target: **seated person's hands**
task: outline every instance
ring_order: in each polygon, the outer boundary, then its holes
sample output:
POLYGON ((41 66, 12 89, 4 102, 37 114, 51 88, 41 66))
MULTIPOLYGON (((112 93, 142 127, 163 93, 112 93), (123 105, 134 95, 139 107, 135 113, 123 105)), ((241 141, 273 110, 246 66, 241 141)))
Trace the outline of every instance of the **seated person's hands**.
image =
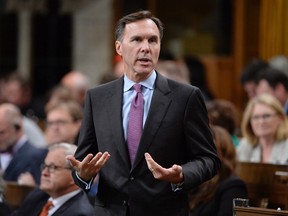
POLYGON ((19 185, 21 185, 32 186, 32 187, 36 186, 36 183, 32 175, 30 174, 32 173, 26 172, 24 173, 23 173, 18 177, 17 181, 19 185))

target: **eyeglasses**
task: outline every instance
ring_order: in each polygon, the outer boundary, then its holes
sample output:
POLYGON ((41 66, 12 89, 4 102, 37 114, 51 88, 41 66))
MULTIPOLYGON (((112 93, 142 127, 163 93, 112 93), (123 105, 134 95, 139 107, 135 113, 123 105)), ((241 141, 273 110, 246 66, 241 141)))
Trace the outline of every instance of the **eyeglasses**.
POLYGON ((68 167, 64 167, 53 165, 54 164, 48 165, 44 163, 43 162, 40 166, 40 170, 42 171, 46 168, 47 168, 49 173, 52 173, 56 171, 56 170, 65 169, 70 170, 72 169, 68 167))
POLYGON ((261 120, 262 119, 264 121, 268 121, 273 120, 271 119, 277 115, 276 113, 269 113, 271 114, 266 113, 268 114, 259 115, 255 115, 251 117, 251 121, 257 122, 261 120))
POLYGON ((53 125, 60 126, 60 127, 74 122, 74 121, 69 120, 71 121, 65 120, 58 120, 54 121, 47 121, 46 123, 46 127, 52 127, 53 125))

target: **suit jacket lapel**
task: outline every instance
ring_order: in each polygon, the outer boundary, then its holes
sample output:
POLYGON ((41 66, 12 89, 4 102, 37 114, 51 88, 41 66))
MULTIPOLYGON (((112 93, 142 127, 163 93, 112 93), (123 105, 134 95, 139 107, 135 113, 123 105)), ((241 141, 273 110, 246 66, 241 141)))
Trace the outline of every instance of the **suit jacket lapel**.
MULTIPOLYGON (((79 200, 80 202, 80 197, 83 196, 83 192, 82 191, 80 192, 74 196, 69 199, 62 205, 51 215, 54 216, 58 216, 67 215, 67 213, 69 213, 69 209, 67 212, 67 208, 71 206, 72 203, 72 206, 75 202, 75 200, 79 200)), ((71 211, 70 213, 73 214, 71 211)), ((71 208, 72 210, 74 209, 72 208, 71 208)))
POLYGON ((113 86, 110 90, 106 105, 108 113, 109 122, 110 122, 114 137, 114 143, 117 145, 115 146, 118 150, 123 160, 127 165, 127 167, 130 167, 130 164, 129 157, 125 140, 122 122, 122 109, 123 87, 123 78, 116 81, 115 86, 113 86), (116 108, 120 107, 120 109, 116 108))
POLYGON ((143 159, 144 155, 144 154, 148 149, 151 144, 154 137, 157 132, 164 117, 168 109, 171 102, 171 100, 167 95, 171 92, 167 81, 164 77, 157 73, 157 77, 154 91, 149 111, 144 128, 140 143, 138 149, 134 164, 132 168, 136 167, 139 162, 143 159))

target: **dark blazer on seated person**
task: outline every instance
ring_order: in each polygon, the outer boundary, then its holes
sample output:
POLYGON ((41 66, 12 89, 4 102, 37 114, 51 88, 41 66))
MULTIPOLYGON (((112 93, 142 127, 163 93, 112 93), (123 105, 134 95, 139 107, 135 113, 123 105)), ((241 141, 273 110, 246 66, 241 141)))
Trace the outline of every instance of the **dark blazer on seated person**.
POLYGON ((38 185, 40 182, 41 173, 40 166, 43 162, 47 154, 48 150, 35 147, 28 141, 26 141, 23 146, 22 145, 13 156, 13 157, 5 171, 3 175, 4 180, 9 181, 17 181, 18 178, 20 174, 26 172, 30 172, 38 185))
MULTIPOLYGON (((80 192, 71 198, 63 204, 60 208, 56 210, 57 211, 51 215, 53 216, 93 216, 94 214, 94 210, 87 197, 86 193, 85 193, 81 190, 80 192)), ((49 195, 38 188, 36 188, 27 196, 20 207, 20 208, 13 212, 11 216, 39 216, 40 213, 43 207, 46 203, 48 200, 50 196, 49 195)))
POLYGON ((0 199, 0 215, 3 216, 10 216, 10 215, 12 211, 12 210, 8 203, 7 203, 2 200, 2 202, 0 199))
POLYGON ((244 181, 238 177, 233 175, 221 182, 220 183, 217 187, 215 192, 215 196, 207 203, 202 204, 193 209, 190 213, 190 216, 232 216, 233 214, 233 204, 232 202, 233 198, 247 198, 247 189, 246 185, 244 181))

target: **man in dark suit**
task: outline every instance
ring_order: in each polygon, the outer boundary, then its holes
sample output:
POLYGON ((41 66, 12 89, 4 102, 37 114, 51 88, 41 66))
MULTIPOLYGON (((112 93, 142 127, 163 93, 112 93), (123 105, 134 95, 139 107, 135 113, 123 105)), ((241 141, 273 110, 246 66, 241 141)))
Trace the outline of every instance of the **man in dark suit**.
POLYGON ((9 181, 17 181, 19 176, 24 173, 29 173, 33 176, 33 181, 39 184, 40 180, 41 173, 39 169, 40 164, 42 163, 47 153, 47 149, 41 149, 36 147, 29 142, 27 137, 24 132, 23 127, 23 123, 22 115, 18 107, 12 104, 8 103, 4 103, 0 105, 0 157, 1 171, 3 172, 3 176, 4 180, 9 181))
POLYGON ((188 216, 188 201, 187 194, 188 190, 213 177, 219 168, 221 163, 218 157, 209 126, 207 112, 199 89, 164 78, 154 70, 158 60, 163 29, 161 21, 148 11, 141 11, 126 16, 119 20, 116 29, 116 51, 122 57, 124 65, 124 76, 117 80, 100 86, 88 91, 84 108, 84 117, 82 123, 77 150, 75 156, 67 156, 76 172, 73 172, 74 180, 84 189, 89 190, 94 177, 99 173, 99 184, 95 208, 95 213, 99 216, 188 216), (130 115, 135 109, 144 111, 139 121, 141 126, 128 127, 138 121, 131 119, 139 115, 130 115), (130 144, 138 139, 139 129, 143 129, 140 141, 134 142, 135 148, 130 144), (137 100, 133 99, 137 94, 137 100), (138 89, 140 83, 141 91, 138 89))
POLYGON ((42 173, 40 187, 33 190, 25 199, 19 209, 15 211, 12 215, 15 216, 21 215, 38 216, 47 202, 51 200, 53 205, 49 208, 49 215, 54 216, 76 215, 79 216, 94 216, 94 209, 86 195, 75 183, 71 175, 71 168, 69 162, 65 159, 65 155, 74 154, 76 149, 76 145, 67 143, 53 144, 49 147, 49 151, 45 159, 45 162, 41 165, 42 173))

